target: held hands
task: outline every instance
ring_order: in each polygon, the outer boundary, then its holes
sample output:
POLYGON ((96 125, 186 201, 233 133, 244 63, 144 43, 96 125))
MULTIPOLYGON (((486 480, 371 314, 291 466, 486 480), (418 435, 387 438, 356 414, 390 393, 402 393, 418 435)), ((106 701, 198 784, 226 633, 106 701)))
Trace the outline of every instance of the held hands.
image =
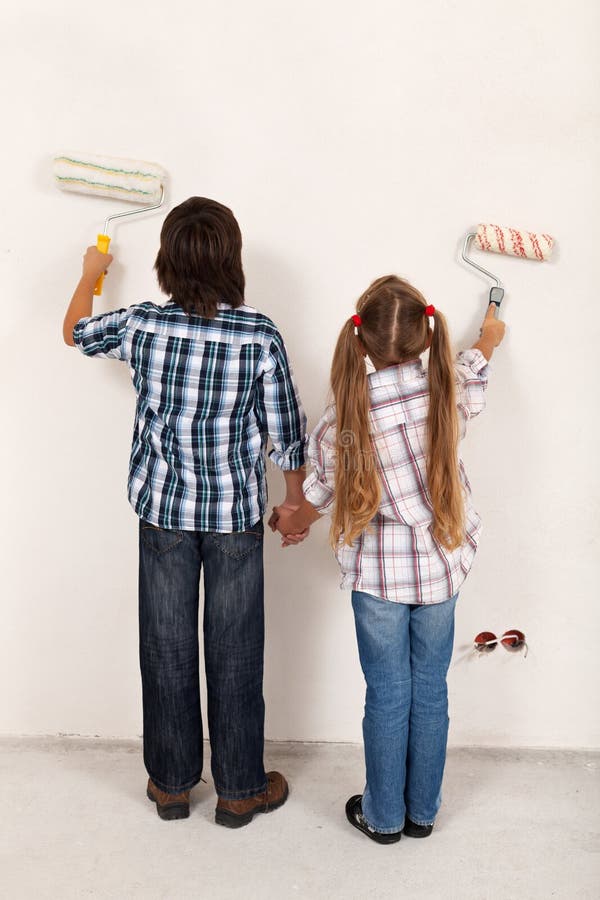
POLYGON ((290 526, 291 515, 299 509, 299 506, 290 504, 284 501, 281 505, 273 508, 272 514, 268 522, 269 526, 273 532, 279 531, 282 536, 281 546, 283 548, 301 543, 309 534, 311 528, 307 528, 303 531, 299 533, 293 533, 290 526))
POLYGON ((87 249, 83 259, 83 266, 82 277, 91 279, 95 283, 99 276, 107 271, 113 260, 113 256, 109 253, 103 253, 95 246, 89 246, 87 249))

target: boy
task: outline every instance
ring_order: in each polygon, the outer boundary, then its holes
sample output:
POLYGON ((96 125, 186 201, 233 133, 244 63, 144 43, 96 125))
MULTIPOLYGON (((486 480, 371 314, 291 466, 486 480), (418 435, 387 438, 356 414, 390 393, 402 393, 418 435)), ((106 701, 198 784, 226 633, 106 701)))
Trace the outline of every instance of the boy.
POLYGON ((250 822, 255 814, 282 806, 289 792, 285 778, 278 772, 264 773, 264 704, 262 692, 264 641, 263 586, 263 516, 266 506, 265 451, 268 436, 274 445, 269 457, 284 473, 287 492, 285 504, 295 508, 302 500, 306 422, 282 339, 272 320, 245 305, 240 229, 231 211, 215 201, 193 197, 172 210, 164 221, 155 267, 160 287, 171 299, 164 307, 148 302, 91 318, 94 284, 113 257, 88 247, 81 277, 66 314, 63 330, 64 342, 78 347, 85 355, 118 359, 128 363, 137 399, 128 484, 129 499, 139 518, 139 615, 144 734, 144 760, 149 776, 147 794, 164 820, 189 816, 189 792, 201 778, 203 741, 199 691, 198 611, 200 571, 203 565, 205 594, 204 635, 212 773, 218 797, 215 819, 220 824, 237 828, 250 822))

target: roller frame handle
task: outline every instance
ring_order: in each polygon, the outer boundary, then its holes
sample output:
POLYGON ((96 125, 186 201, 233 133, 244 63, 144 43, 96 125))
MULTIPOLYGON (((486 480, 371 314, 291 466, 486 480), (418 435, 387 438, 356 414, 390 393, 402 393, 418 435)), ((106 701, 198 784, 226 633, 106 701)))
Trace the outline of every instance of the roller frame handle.
MULTIPOLYGON (((108 253, 111 237, 105 234, 99 234, 97 237, 97 249, 101 252, 106 254, 108 253)), ((98 278, 94 290, 94 296, 100 296, 102 293, 103 284, 105 273, 102 273, 98 278)))
POLYGON ((494 305, 494 314, 495 318, 499 318, 500 306, 504 296, 504 288, 498 286, 494 286, 490 289, 489 298, 489 305, 494 305))

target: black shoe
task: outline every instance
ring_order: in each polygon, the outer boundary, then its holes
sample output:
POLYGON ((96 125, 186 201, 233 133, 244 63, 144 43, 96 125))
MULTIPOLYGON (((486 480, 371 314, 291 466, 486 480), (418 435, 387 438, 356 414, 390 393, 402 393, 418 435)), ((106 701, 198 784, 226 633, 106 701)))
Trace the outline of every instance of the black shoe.
POLYGON ((380 844, 389 844, 397 842, 401 839, 402 832, 384 833, 378 832, 370 828, 363 817, 361 803, 362 795, 354 795, 347 801, 345 809, 348 820, 353 826, 370 838, 380 844))
POLYGON ((407 817, 406 817, 403 831, 406 836, 417 838, 427 838, 432 832, 433 828, 433 824, 427 825, 421 825, 413 822, 407 817))

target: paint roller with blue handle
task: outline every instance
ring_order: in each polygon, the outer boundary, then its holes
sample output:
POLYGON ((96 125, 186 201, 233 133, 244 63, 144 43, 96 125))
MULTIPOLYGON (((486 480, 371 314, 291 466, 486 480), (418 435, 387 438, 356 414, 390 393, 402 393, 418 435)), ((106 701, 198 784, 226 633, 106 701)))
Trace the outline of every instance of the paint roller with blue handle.
MULTIPOLYGON (((113 214, 106 218, 103 233, 97 236, 97 248, 104 253, 108 253, 110 243, 109 224, 114 219, 135 215, 157 209, 163 205, 166 173, 159 165, 150 162, 78 152, 71 152, 58 155, 54 158, 54 176, 59 189, 102 197, 113 198, 137 204, 145 204, 141 208, 113 214)), ((97 281, 93 295, 101 296, 104 274, 97 281)))
POLYGON ((509 227, 487 224, 479 224, 476 231, 467 233, 462 250, 462 259, 495 282, 489 292, 489 303, 495 306, 494 315, 498 316, 500 305, 504 296, 504 288, 498 277, 474 261, 468 255, 472 242, 481 250, 540 261, 545 261, 550 258, 554 244, 554 240, 550 235, 543 233, 538 234, 509 227))

